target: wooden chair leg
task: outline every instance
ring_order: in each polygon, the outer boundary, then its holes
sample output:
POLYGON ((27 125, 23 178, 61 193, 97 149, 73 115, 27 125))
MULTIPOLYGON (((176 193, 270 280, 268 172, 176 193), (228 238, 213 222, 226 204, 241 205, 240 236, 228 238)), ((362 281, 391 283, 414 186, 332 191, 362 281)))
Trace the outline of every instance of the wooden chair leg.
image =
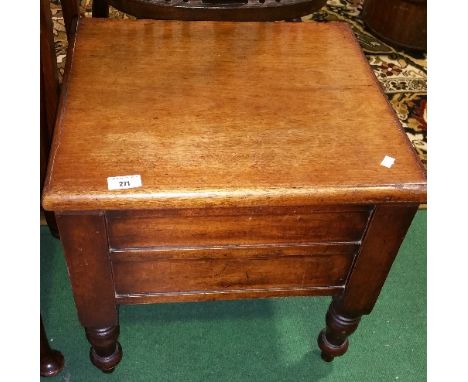
POLYGON ((101 18, 107 18, 109 15, 109 5, 108 5, 106 0, 93 0, 92 7, 92 17, 101 18))
POLYGON ((40 323, 41 327, 40 340, 41 347, 40 352, 40 375, 44 377, 49 377, 57 375, 64 367, 64 358, 62 354, 58 351, 51 348, 49 344, 41 317, 40 323))
POLYGON ((74 32, 74 28, 73 24, 76 22, 80 15, 79 6, 79 0, 68 0, 66 1, 61 1, 63 16, 67 34, 67 37, 71 37, 74 32))
POLYGON ((58 229, 54 213, 50 211, 44 211, 44 216, 47 224, 52 235, 53 236, 58 239, 60 238, 58 229))

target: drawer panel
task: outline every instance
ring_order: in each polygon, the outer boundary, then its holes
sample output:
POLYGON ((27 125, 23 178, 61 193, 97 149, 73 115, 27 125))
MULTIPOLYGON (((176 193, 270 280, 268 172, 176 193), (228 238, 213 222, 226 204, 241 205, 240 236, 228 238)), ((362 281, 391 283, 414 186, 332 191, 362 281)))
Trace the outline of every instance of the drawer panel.
POLYGON ((299 247, 263 248, 249 248, 198 250, 188 250, 181 253, 176 250, 115 252, 111 254, 116 292, 122 295, 128 294, 194 292, 220 292, 244 290, 272 290, 277 289, 343 286, 354 256, 357 252, 358 245, 316 245, 299 247))
POLYGON ((344 207, 340 206, 323 208, 305 207, 298 208, 284 207, 267 208, 217 209, 188 209, 174 210, 111 212, 107 213, 110 246, 114 249, 173 246, 209 246, 320 242, 351 242, 360 240, 366 226, 371 208, 358 206, 344 207))

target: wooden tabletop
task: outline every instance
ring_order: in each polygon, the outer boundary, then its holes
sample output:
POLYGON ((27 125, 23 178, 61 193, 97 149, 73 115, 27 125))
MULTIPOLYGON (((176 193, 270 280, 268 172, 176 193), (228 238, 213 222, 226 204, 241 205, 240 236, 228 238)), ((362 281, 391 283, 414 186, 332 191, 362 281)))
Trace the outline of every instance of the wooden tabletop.
POLYGON ((78 210, 279 204, 286 205, 404 201, 425 202, 426 184, 424 171, 397 119, 381 90, 349 27, 342 23, 265 23, 199 22, 94 19, 84 18, 80 22, 64 87, 43 200, 44 208, 57 211, 78 210), (124 190, 108 190, 107 177, 141 175, 142 187, 124 190), (380 165, 386 155, 396 161, 390 168, 380 165))

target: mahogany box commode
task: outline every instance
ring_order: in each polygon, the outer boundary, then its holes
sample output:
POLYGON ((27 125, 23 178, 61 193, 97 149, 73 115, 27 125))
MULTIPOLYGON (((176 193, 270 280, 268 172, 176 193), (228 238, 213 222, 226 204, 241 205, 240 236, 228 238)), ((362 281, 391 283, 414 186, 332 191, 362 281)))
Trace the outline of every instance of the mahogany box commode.
POLYGON ((419 204, 426 201, 426 174, 371 70, 350 28, 344 23, 266 23, 198 22, 93 19, 83 18, 70 47, 43 200, 44 208, 56 214, 79 318, 92 345, 91 361, 103 371, 111 371, 120 360, 118 304, 130 304, 289 296, 334 296, 326 317, 326 328, 320 333, 318 343, 327 362, 347 351, 349 335, 355 330, 362 315, 370 313, 419 204))

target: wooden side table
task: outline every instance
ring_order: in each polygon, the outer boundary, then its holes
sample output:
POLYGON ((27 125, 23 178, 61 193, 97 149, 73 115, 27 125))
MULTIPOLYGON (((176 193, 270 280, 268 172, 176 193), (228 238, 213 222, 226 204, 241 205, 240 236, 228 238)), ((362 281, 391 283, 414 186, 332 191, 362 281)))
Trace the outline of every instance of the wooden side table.
POLYGON ((83 19, 72 43, 43 200, 44 207, 56 213, 79 317, 91 345, 91 361, 100 369, 111 372, 121 359, 117 305, 262 297, 331 295, 335 296, 327 314, 326 327, 317 340, 327 362, 347 351, 349 335, 355 330, 362 315, 370 313, 419 203, 426 202, 425 173, 398 121, 380 89, 349 27, 341 23, 242 23, 83 19))

